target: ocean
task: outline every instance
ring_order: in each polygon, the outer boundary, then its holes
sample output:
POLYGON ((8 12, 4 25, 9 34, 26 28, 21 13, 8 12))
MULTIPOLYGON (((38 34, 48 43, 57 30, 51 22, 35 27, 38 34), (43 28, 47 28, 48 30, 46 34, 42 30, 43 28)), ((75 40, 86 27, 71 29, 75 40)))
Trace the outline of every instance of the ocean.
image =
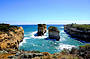
POLYGON ((37 36, 39 37, 36 36, 35 38, 34 34, 36 34, 38 29, 38 26, 36 25, 16 25, 18 26, 22 26, 24 30, 24 37, 23 41, 19 44, 19 49, 18 47, 19 50, 30 51, 34 51, 47 52, 52 53, 50 54, 56 53, 61 51, 65 48, 68 49, 72 49, 70 48, 74 47, 78 48, 78 46, 86 44, 81 42, 77 40, 75 40, 75 39, 70 37, 69 35, 64 32, 64 25, 51 25, 47 25, 47 30, 48 28, 50 26, 54 26, 58 28, 60 32, 60 41, 56 41, 51 39, 45 39, 48 37, 48 33, 47 35, 48 31, 47 32, 47 34, 46 32, 44 36, 37 36))

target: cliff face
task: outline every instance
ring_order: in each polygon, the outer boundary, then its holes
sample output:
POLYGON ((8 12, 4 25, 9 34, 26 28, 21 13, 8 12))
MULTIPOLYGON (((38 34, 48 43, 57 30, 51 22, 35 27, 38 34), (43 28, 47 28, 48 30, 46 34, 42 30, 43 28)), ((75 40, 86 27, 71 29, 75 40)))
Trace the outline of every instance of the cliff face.
POLYGON ((90 42, 90 25, 85 25, 73 24, 69 24, 64 26, 64 31, 71 35, 71 37, 74 37, 79 39, 82 40, 89 42, 90 42))
POLYGON ((7 48, 14 49, 18 49, 18 47, 19 43, 23 40, 24 36, 24 31, 22 27, 12 26, 9 25, 9 26, 4 25, 0 25, 0 49, 9 49, 7 48))
POLYGON ((45 34, 47 29, 47 28, 46 24, 38 24, 38 34, 37 32, 38 36, 41 36, 45 34))
POLYGON ((50 26, 48 29, 49 38, 52 39, 56 39, 58 42, 60 38, 59 31, 56 27, 50 26))

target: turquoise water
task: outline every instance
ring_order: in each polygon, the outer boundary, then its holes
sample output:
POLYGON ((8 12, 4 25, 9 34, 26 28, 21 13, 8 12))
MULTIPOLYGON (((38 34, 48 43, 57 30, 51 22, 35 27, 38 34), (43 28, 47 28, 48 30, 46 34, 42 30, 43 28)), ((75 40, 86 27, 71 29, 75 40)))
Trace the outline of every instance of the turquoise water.
POLYGON ((47 29, 49 26, 54 26, 58 28, 60 32, 60 41, 50 40, 52 39, 45 40, 47 39, 44 39, 48 37, 48 33, 47 35, 48 31, 47 32, 44 36, 35 37, 34 34, 38 33, 37 32, 37 25, 20 25, 18 26, 22 26, 24 30, 25 34, 24 32, 24 38, 22 42, 20 43, 19 48, 20 50, 31 51, 36 50, 42 52, 46 52, 53 53, 60 52, 63 48, 70 49, 73 47, 77 47, 81 45, 84 45, 86 43, 83 43, 74 39, 75 38, 72 38, 67 34, 64 32, 64 26, 62 25, 47 25, 47 29))

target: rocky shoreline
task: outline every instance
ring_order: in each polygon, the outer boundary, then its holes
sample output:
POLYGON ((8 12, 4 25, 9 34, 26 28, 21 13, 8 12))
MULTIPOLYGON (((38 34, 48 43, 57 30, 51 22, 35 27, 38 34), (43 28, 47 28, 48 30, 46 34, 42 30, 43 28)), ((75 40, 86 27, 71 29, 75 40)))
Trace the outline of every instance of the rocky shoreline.
POLYGON ((75 48, 70 49, 72 50, 64 49, 60 52, 52 54, 51 54, 47 52, 31 51, 25 51, 13 49, 0 50, 0 58, 3 59, 90 59, 90 51, 89 47, 90 49, 90 44, 85 45, 81 46, 80 45, 79 49, 75 48))
POLYGON ((90 25, 88 24, 66 24, 68 25, 64 25, 64 31, 68 33, 70 36, 84 41, 89 42, 90 42, 90 25))
MULTIPOLYGON (((60 52, 52 54, 51 54, 47 52, 33 51, 26 51, 18 50, 18 46, 21 41, 23 40, 24 36, 24 31, 22 27, 12 26, 9 24, 0 24, 0 59, 90 59, 90 44, 84 45, 85 46, 80 46, 79 49, 73 47, 71 50, 65 49, 64 49, 60 52)), ((53 31, 58 34, 56 35, 59 36, 58 28, 57 30, 56 27, 50 27, 49 30, 50 32, 48 33, 52 32, 53 34, 53 31)), ((58 38, 56 38, 53 36, 56 40, 58 38)))
POLYGON ((0 24, 0 50, 7 49, 18 49, 19 44, 22 40, 23 42, 24 35, 24 31, 22 27, 12 26, 9 24, 0 24))

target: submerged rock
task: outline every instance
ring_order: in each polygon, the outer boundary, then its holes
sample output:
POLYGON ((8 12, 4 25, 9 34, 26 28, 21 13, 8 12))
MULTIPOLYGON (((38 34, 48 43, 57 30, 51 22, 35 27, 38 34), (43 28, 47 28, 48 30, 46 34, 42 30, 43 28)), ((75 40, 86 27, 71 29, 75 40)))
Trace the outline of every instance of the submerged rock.
POLYGON ((40 36, 44 35, 46 32, 47 28, 46 24, 38 24, 38 30, 37 35, 40 36))
POLYGON ((48 29, 49 38, 52 39, 56 39, 58 42, 60 38, 59 31, 56 27, 50 26, 48 29))

